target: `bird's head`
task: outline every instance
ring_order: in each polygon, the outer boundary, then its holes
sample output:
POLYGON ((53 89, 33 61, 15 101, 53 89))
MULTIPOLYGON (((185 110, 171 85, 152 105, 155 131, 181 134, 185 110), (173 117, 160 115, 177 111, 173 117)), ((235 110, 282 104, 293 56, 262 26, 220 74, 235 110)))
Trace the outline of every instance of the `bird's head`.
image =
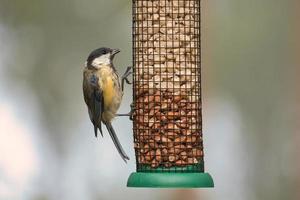
POLYGON ((111 65, 113 61, 115 55, 121 51, 118 49, 112 49, 104 47, 101 48, 99 48, 91 52, 86 61, 86 67, 90 67, 97 68, 97 69, 104 65, 111 65))

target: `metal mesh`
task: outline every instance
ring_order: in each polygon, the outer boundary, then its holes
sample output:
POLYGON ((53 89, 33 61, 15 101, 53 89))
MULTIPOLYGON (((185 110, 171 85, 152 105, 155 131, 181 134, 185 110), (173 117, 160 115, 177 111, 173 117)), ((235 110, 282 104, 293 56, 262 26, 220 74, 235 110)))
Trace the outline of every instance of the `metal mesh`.
POLYGON ((201 104, 201 100, 200 33, 200 0, 133 0, 133 55, 134 77, 133 93, 134 105, 133 126, 135 149, 137 165, 137 171, 158 172, 162 171, 171 172, 185 172, 204 171, 203 163, 202 123, 201 104))

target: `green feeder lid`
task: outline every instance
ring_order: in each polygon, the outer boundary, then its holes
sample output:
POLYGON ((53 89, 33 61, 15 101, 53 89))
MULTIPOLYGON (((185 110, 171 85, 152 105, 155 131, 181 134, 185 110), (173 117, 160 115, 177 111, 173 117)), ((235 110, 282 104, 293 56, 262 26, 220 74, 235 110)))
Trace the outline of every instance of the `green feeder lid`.
POLYGON ((209 188, 214 187, 214 183, 212 178, 210 174, 208 173, 154 173, 136 172, 131 174, 129 178, 128 177, 127 187, 139 187, 162 188, 209 188))

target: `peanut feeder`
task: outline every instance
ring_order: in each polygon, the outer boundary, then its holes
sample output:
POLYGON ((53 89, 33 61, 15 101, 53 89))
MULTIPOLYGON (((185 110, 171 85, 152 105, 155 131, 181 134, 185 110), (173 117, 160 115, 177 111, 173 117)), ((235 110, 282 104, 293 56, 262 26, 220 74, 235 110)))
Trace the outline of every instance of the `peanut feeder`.
POLYGON ((210 175, 204 171, 202 128, 201 85, 200 10, 200 0, 133 0, 133 72, 133 97, 134 103, 133 126, 135 151, 137 166, 137 172, 130 175, 127 186, 132 187, 213 187, 213 181, 210 175))

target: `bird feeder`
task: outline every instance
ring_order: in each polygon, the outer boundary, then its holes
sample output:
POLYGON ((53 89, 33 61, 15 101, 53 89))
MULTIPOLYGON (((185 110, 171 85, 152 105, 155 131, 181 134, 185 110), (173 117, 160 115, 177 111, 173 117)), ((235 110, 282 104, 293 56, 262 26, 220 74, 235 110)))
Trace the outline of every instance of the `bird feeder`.
POLYGON ((133 129, 137 172, 131 174, 127 182, 127 187, 213 187, 214 183, 210 175, 204 172, 202 125, 201 82, 200 14, 200 0, 133 0, 133 99, 134 103, 133 122, 133 129))

